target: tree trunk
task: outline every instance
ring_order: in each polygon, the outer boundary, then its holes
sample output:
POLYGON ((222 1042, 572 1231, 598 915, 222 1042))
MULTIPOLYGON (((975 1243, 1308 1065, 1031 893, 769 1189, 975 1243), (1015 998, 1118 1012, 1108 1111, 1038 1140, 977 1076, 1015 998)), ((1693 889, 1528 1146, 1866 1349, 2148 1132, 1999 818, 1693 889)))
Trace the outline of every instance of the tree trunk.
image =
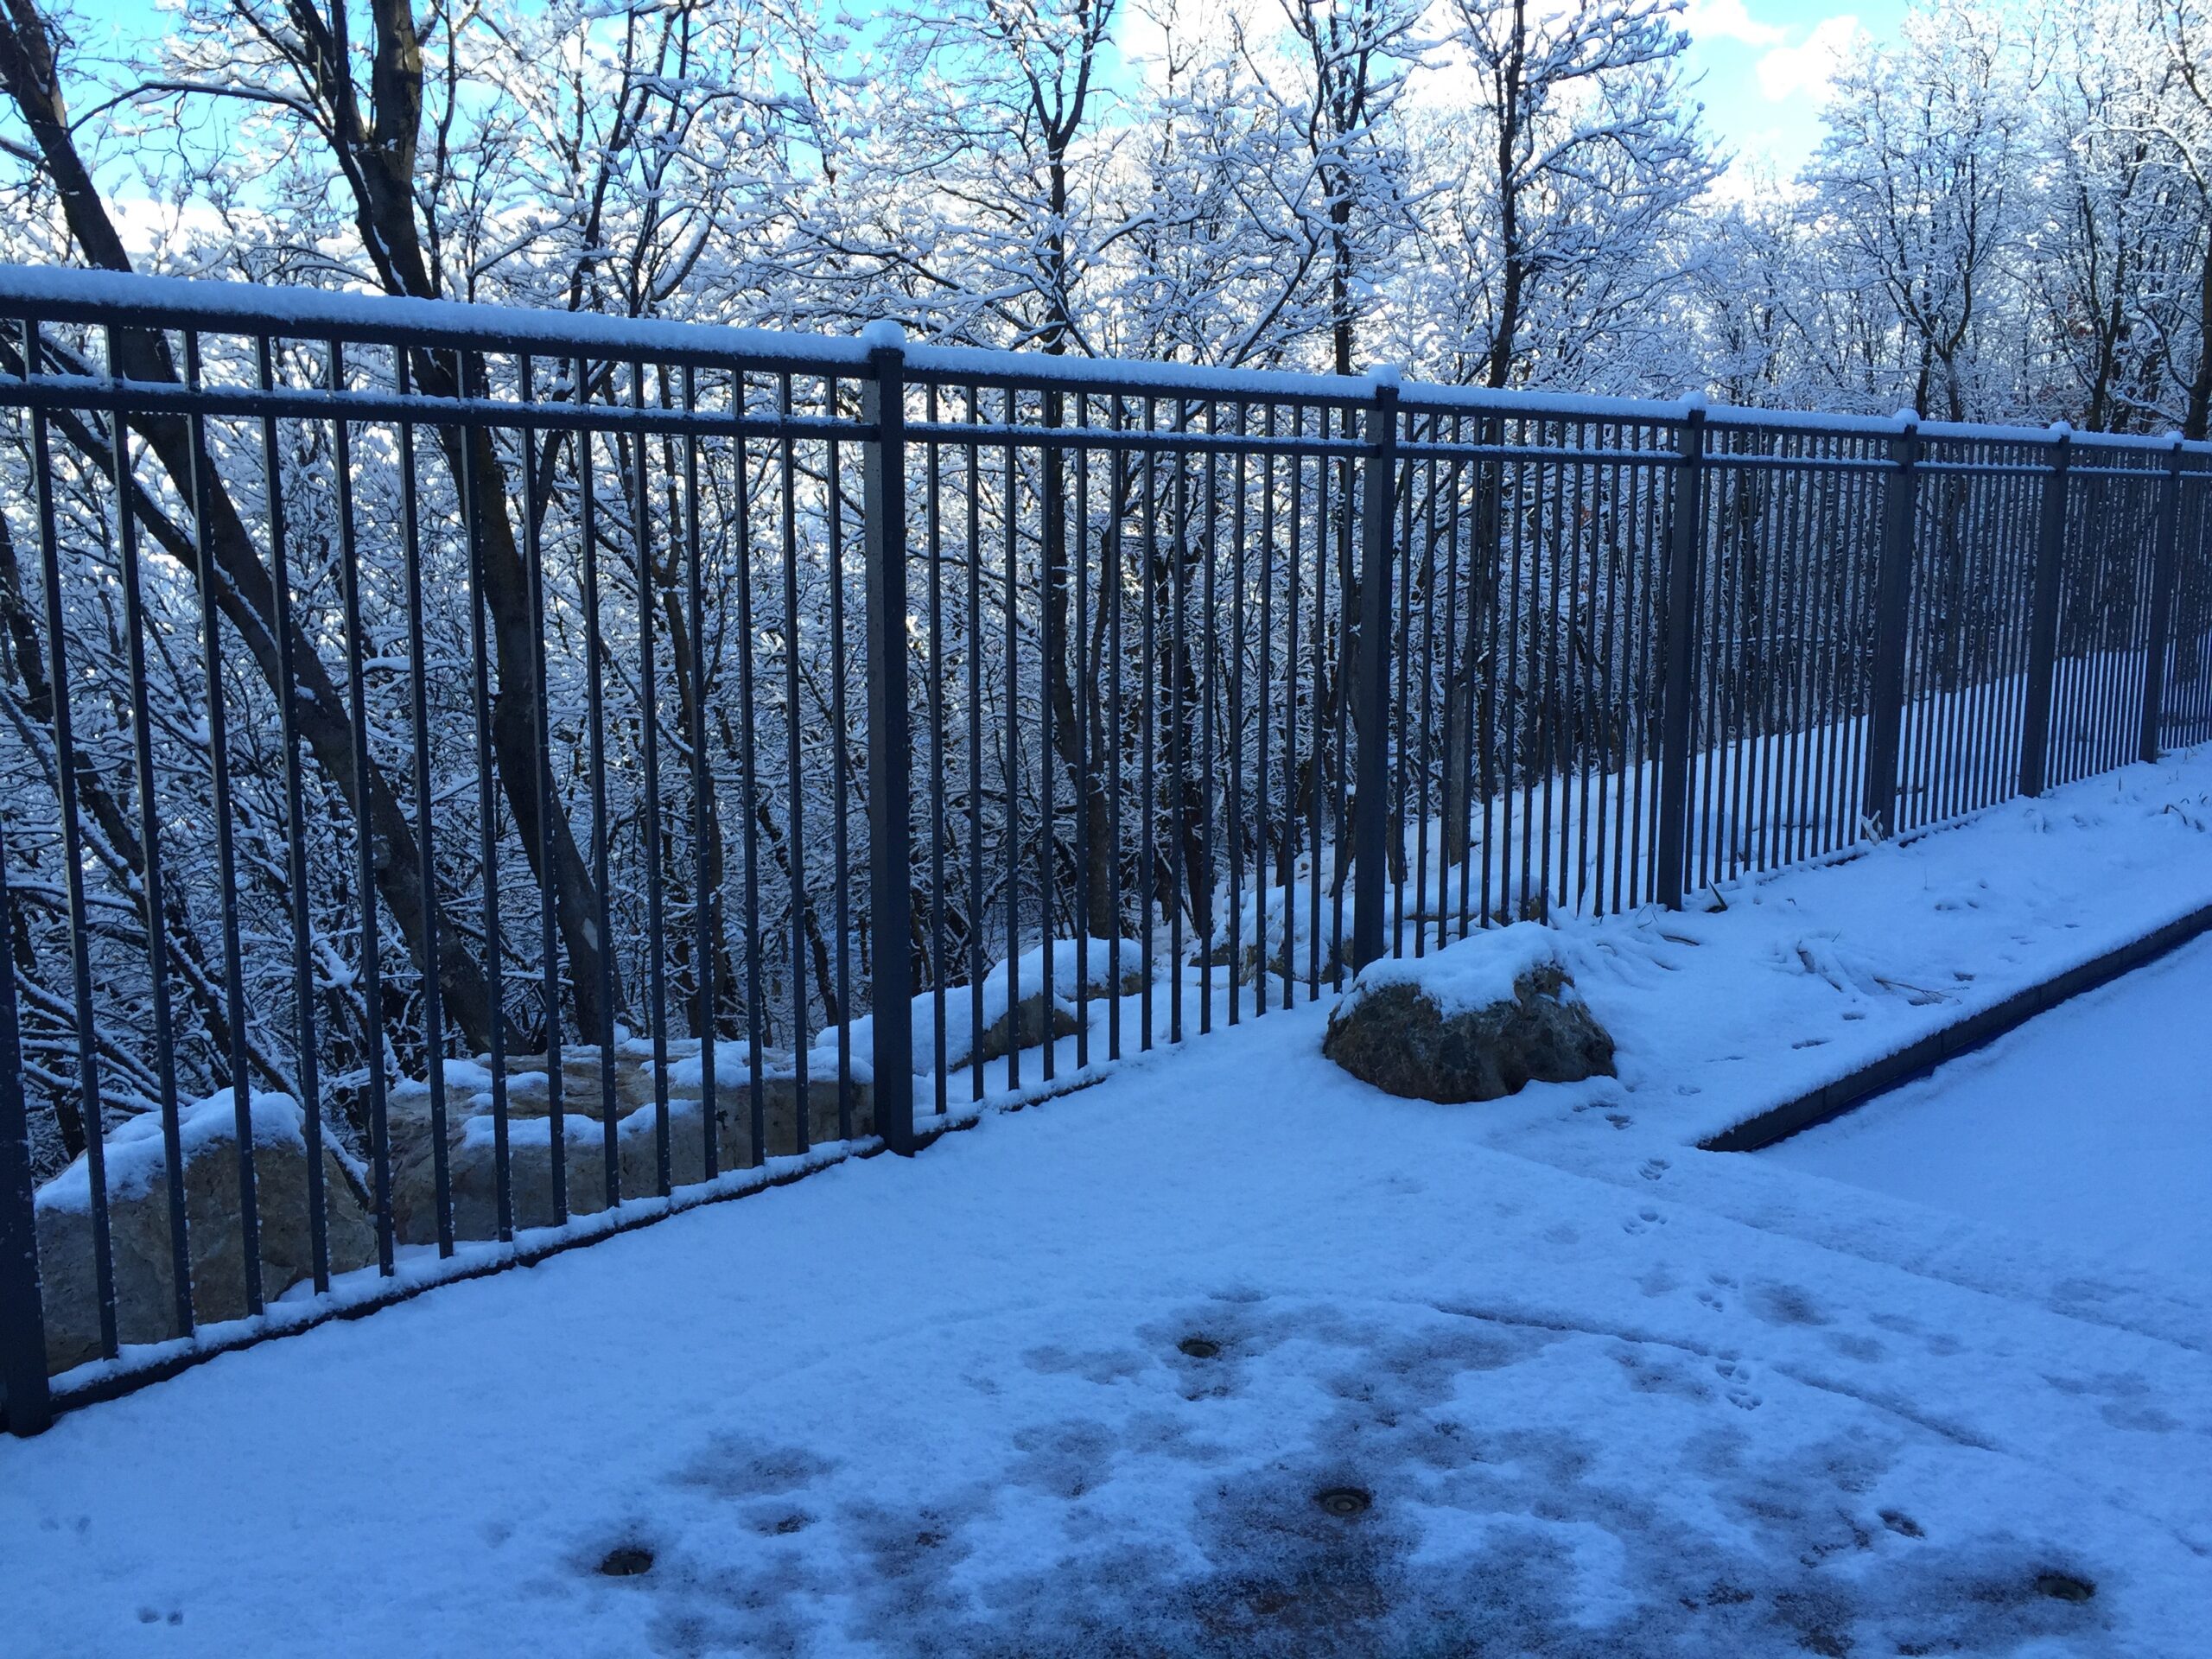
MULTIPOLYGON (((345 713, 346 702, 311 642, 295 622, 289 645, 297 682, 296 729, 340 790, 372 841, 379 892, 424 972, 424 942, 436 896, 423 890, 413 831, 380 770, 370 762, 368 801, 356 799, 353 760, 356 736, 345 713)), ((276 640, 268 619, 275 614, 273 584, 205 447, 194 444, 188 421, 175 416, 136 415, 129 420, 164 467, 182 499, 193 501, 194 476, 200 480, 198 507, 210 569, 194 556, 185 561, 199 582, 216 581, 216 605, 245 644, 265 682, 282 696, 276 640)), ((57 81, 48 29, 33 0, 6 0, 10 26, 0 29, 0 72, 56 184, 71 233, 92 264, 128 272, 131 263, 79 153, 57 81)), ((454 929, 441 929, 436 973, 452 1018, 474 1044, 488 1039, 489 991, 454 929)), ((112 332, 113 372, 118 378, 169 385, 180 383, 165 335, 119 327, 112 332)))

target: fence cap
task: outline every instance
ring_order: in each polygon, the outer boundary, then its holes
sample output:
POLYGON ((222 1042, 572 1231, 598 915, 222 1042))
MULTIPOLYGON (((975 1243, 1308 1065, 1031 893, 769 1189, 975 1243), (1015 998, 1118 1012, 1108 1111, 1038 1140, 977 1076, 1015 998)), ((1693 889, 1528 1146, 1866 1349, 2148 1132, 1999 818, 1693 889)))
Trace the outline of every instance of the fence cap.
POLYGON ((896 319, 879 318, 867 323, 860 332, 860 341, 871 353, 881 351, 902 351, 907 339, 903 327, 896 319))
POLYGON ((2063 438, 2070 436, 2074 429, 2069 422, 2062 418, 2052 421, 2049 426, 2048 430, 2053 438, 2063 438))
POLYGON ((1910 406, 1898 408, 1892 418, 1903 428, 1910 429, 1919 426, 1922 418, 1918 410, 1910 406))
POLYGON ((1403 379, 1403 370, 1399 365, 1385 363, 1371 365, 1369 373, 1370 382, 1379 391, 1386 389, 1395 391, 1401 388, 1403 379))

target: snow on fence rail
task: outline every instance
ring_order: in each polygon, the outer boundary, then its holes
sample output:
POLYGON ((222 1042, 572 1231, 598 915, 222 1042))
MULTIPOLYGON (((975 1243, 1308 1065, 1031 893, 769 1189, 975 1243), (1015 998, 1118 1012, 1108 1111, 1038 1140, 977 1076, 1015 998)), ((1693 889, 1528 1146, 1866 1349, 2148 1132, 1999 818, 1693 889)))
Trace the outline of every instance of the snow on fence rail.
POLYGON ((2212 734, 2212 448, 2083 435, 1775 413, 914 347, 877 328, 859 341, 80 273, 0 269, 1 671, 0 917, 14 970, 0 981, 0 1376, 16 1429, 77 1398, 216 1345, 785 1175, 1086 1077, 1122 1054, 1320 995, 1359 963, 1520 917, 1674 904, 1706 882, 1823 855, 2212 734))

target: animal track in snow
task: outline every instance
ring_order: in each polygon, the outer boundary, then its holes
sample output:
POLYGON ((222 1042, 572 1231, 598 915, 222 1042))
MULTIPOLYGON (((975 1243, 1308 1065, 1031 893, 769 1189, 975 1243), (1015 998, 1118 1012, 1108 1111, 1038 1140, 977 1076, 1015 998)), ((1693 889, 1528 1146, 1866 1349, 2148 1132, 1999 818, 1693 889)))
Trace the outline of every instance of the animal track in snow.
POLYGON ((1724 1353, 1714 1363, 1714 1373, 1721 1379, 1729 1402, 1745 1410, 1756 1409, 1762 1402, 1762 1397, 1750 1386, 1753 1379, 1753 1368, 1746 1362, 1731 1353, 1724 1353))

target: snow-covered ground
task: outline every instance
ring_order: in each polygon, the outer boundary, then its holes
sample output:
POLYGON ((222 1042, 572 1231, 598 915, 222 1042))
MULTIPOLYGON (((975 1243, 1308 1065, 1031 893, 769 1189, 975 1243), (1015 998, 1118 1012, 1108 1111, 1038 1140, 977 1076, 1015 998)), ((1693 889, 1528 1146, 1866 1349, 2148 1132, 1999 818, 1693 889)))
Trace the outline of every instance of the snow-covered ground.
POLYGON ((2212 938, 2205 938, 2095 992, 2073 1001, 1986 1049, 1964 1057, 1834 1122, 1779 1144, 1765 1154, 1792 1167, 2016 1230, 2065 1238, 2137 1265, 2193 1264, 2198 1274, 2212 1274, 2212 938))
MULTIPOLYGON (((35 1653, 1147 1655, 2194 1655, 2212 1618, 2212 1271, 2177 1248, 2119 1261, 2050 1226, 2019 1230, 1806 1173, 1782 1157, 1700 1153, 1700 1138, 2212 898, 2212 751, 2005 806, 1965 830, 1722 891, 1725 910, 1575 923, 1560 948, 1619 1047, 1620 1076, 1458 1108, 1385 1097, 1319 1058, 1325 1001, 1123 1064, 1096 1088, 947 1137, 911 1163, 880 1157, 213 1363, 0 1449, 1 1650, 35 1653), (621 1548, 651 1552, 650 1571, 602 1573, 621 1548)), ((2094 1000, 2064 1015, 2096 1033, 2094 1000)))

